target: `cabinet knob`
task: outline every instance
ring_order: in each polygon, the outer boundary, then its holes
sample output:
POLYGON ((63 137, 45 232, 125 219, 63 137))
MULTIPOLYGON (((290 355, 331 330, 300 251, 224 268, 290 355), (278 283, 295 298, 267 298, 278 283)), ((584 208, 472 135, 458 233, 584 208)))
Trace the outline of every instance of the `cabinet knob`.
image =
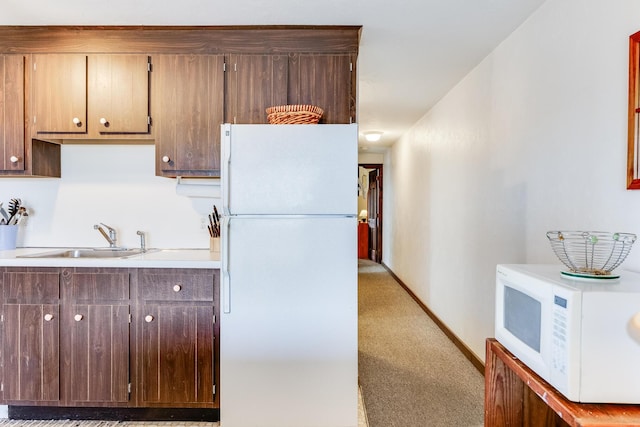
POLYGON ((146 317, 145 315, 145 322, 149 323, 153 321, 154 319, 155 318, 151 315, 147 315, 146 317))
POLYGON ((19 157, 15 156, 11 156, 9 160, 10 160, 11 163, 17 163, 19 161, 19 157))
POLYGON ((169 163, 171 159, 170 158, 170 157, 166 155, 162 157, 162 162, 165 163, 169 163))
POLYGON ((81 127, 82 126, 82 122, 81 121, 78 117, 74 117, 72 120, 72 121, 77 127, 81 127))
POLYGON ((174 285, 173 287, 173 291, 177 293, 178 292, 180 292, 182 288, 181 285, 174 285))
POLYGON ((45 314, 44 316, 44 320, 48 322, 52 320, 53 319, 53 315, 51 314, 45 314))
POLYGON ((106 127, 110 126, 109 125, 109 123, 107 119, 103 117, 104 118, 100 118, 99 123, 106 127))
POLYGON ((83 319, 83 315, 79 314, 77 314, 74 316, 74 320, 77 322, 81 321, 83 319))

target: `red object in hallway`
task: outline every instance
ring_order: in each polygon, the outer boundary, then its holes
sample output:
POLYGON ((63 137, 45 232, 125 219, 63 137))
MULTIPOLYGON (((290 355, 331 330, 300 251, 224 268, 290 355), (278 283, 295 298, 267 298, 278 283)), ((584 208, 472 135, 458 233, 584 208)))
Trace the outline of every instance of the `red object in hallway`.
POLYGON ((367 222, 359 222, 358 225, 358 258, 368 259, 368 238, 369 230, 367 222))

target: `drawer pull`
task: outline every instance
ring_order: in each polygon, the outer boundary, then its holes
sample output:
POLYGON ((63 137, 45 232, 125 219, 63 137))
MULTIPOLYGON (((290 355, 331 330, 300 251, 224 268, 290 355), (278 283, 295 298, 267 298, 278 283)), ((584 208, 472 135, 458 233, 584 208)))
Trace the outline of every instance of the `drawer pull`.
POLYGON ((153 321, 154 319, 155 318, 151 315, 147 315, 146 317, 145 315, 145 322, 149 323, 153 321))
POLYGON ((52 320, 53 320, 53 315, 51 314, 45 314, 44 316, 44 320, 48 322, 52 320))
POLYGON ((182 288, 181 285, 174 285, 173 287, 173 291, 177 293, 178 292, 180 292, 182 288))
POLYGON ((77 322, 81 321, 83 319, 83 315, 79 314, 77 314, 74 316, 74 320, 77 322))

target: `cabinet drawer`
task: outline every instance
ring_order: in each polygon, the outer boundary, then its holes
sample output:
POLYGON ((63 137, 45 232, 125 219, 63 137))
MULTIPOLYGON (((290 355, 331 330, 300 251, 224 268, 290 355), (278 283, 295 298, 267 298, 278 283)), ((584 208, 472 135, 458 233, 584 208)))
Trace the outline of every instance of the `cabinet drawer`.
POLYGON ((161 270, 145 269, 139 271, 140 298, 147 301, 213 301, 213 290, 215 274, 213 270, 202 270, 198 269, 188 270, 161 270))
POLYGON ((65 278, 65 282, 69 284, 69 296, 74 300, 89 300, 93 301, 106 300, 113 300, 117 301, 129 299, 130 279, 129 272, 111 273, 83 272, 77 272, 70 274, 67 280, 66 272, 62 274, 65 278))
POLYGON ((60 281, 58 272, 3 272, 4 288, 4 296, 6 300, 41 301, 55 299, 59 299, 60 292, 60 281))

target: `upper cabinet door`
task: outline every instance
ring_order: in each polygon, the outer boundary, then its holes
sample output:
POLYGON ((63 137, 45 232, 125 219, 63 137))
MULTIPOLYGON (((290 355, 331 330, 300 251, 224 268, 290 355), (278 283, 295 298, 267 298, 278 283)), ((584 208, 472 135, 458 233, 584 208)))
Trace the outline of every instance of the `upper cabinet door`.
POLYGON ((0 55, 0 169, 6 171, 23 171, 25 167, 24 159, 25 151, 25 129, 24 106, 25 96, 24 92, 25 60, 24 55, 0 55))
POLYGON ((159 55, 154 57, 154 76, 152 86, 153 111, 158 119, 154 122, 156 147, 156 175, 169 177, 182 176, 219 176, 220 162, 220 126, 223 122, 224 108, 224 55, 159 55))
POLYGON ((232 123, 245 124, 264 124, 268 123, 265 109, 272 106, 287 104, 287 89, 288 55, 230 55, 227 67, 227 99, 225 121, 232 123))
POLYGON ((90 55, 88 59, 88 78, 89 98, 88 117, 90 129, 95 130, 100 134, 145 134, 149 132, 150 126, 149 103, 149 87, 151 64, 150 58, 146 55, 130 55, 105 54, 101 55, 90 55))
POLYGON ((129 55, 105 54, 88 56, 79 54, 37 54, 33 60, 33 136, 43 138, 98 138, 109 135, 125 135, 146 134, 150 133, 149 100, 150 60, 147 55, 129 55))
POLYGON ((348 124, 355 121, 355 94, 353 81, 354 77, 354 64, 351 55, 296 54, 289 57, 289 77, 288 82, 289 104, 316 105, 324 110, 320 123, 335 124, 348 124))
POLYGON ((49 134, 87 134, 87 114, 86 107, 87 93, 86 56, 78 54, 39 54, 33 56, 32 76, 33 80, 33 110, 34 114, 33 123, 34 136, 45 136, 49 134))

